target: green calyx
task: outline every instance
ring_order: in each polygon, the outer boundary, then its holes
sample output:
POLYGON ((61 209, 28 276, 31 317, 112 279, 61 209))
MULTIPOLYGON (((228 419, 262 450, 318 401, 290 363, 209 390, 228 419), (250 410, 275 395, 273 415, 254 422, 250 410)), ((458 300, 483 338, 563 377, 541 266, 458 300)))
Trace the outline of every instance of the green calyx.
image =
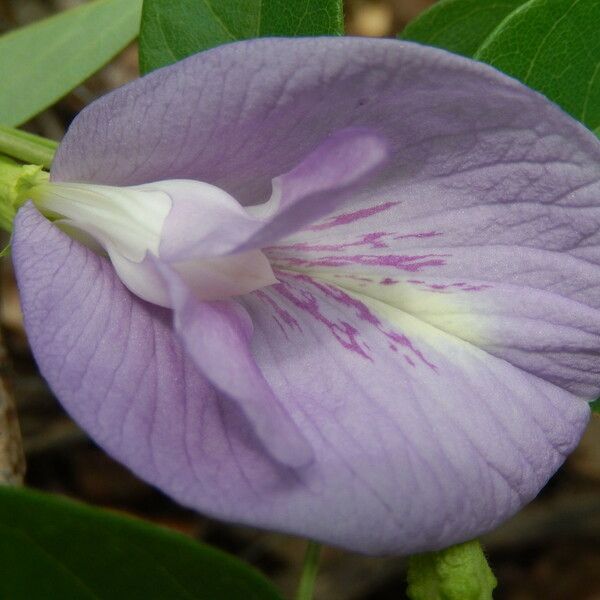
POLYGON ((465 543, 456 545, 441 551, 433 552, 412 556, 409 561, 407 594, 411 600, 492 600, 492 591, 496 587, 497 582, 488 564, 480 544, 476 539, 465 543))
POLYGON ((48 181, 49 174, 43 170, 42 165, 22 165, 7 157, 0 155, 0 228, 12 232, 12 223, 17 211, 28 199, 31 188, 48 181))
MULTIPOLYGON (((35 186, 48 181, 49 174, 42 169, 50 167, 58 144, 54 141, 17 129, 5 126, 0 124, 0 228, 12 233, 12 224, 18 208, 28 199, 30 190, 35 186), (35 164, 21 164, 12 159, 27 163, 35 164)), ((9 245, 0 250, 0 258, 9 252, 9 245)))

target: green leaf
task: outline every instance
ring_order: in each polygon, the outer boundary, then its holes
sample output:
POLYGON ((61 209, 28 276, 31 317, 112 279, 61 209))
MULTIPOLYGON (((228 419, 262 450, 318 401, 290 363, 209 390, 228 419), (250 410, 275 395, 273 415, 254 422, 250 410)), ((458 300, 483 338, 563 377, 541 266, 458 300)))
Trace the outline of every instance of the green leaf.
POLYGON ((399 36, 401 39, 419 42, 424 44, 443 48, 455 53, 471 57, 492 31, 515 9, 524 4, 526 0, 441 0, 410 23, 399 36))
POLYGON ((600 0, 531 0, 502 22, 475 54, 475 58, 484 61, 517 78, 527 85, 541 92, 591 129, 600 132, 600 0))
POLYGON ((408 582, 407 595, 412 600, 492 600, 492 590, 496 587, 497 582, 488 564, 480 544, 477 539, 436 552, 430 552, 410 557, 408 571, 408 582))
POLYGON ((147 600, 153 598, 163 598, 171 600, 282 600, 269 582, 248 566, 221 552, 194 542, 184 536, 138 521, 88 507, 81 504, 28 490, 2 487, 0 491, 0 597, 13 600, 92 600, 107 599, 147 600))
POLYGON ((140 71, 144 73, 172 63, 197 52, 232 41, 267 36, 298 36, 343 35, 343 21, 342 0, 144 0, 140 36, 140 71))
POLYGON ((590 402, 590 408, 592 413, 596 414, 600 414, 600 399, 593 400, 595 401, 590 402))
POLYGON ((105 64, 136 37, 139 27, 142 0, 96 0, 9 33, 0 37, 0 123, 10 126, 20 125, 52 104, 86 79, 105 64))

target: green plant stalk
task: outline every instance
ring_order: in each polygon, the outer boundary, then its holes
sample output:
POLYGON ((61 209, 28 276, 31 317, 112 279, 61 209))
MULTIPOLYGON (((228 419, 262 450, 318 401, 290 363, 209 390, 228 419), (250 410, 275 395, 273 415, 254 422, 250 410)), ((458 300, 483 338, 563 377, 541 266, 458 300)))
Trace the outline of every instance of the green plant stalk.
POLYGON ((50 168, 58 143, 52 140, 9 127, 0 125, 0 153, 25 163, 31 164, 40 165, 47 169, 50 168))
POLYGON ((313 541, 308 541, 304 559, 300 581, 296 596, 296 600, 312 600, 317 573, 321 549, 321 545, 313 541))

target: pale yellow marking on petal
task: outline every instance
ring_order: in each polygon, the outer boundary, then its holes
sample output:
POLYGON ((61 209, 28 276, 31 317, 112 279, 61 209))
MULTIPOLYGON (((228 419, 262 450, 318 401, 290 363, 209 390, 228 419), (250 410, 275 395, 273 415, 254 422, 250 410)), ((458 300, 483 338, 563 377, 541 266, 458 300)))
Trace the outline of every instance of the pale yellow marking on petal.
MULTIPOLYGON (((397 309, 446 333, 477 346, 482 346, 487 338, 484 318, 478 315, 473 303, 474 294, 479 294, 483 292, 471 292, 453 288, 446 293, 434 292, 418 284, 411 283, 407 280, 419 280, 419 275, 405 277, 392 284, 384 285, 379 282, 375 283, 366 280, 372 278, 372 273, 368 273, 363 276, 357 274, 347 275, 330 271, 324 272, 306 271, 307 275, 320 279, 360 295, 362 301, 366 301, 370 298, 377 300, 384 305, 397 309)), ((391 318, 395 312, 387 316, 391 318)))

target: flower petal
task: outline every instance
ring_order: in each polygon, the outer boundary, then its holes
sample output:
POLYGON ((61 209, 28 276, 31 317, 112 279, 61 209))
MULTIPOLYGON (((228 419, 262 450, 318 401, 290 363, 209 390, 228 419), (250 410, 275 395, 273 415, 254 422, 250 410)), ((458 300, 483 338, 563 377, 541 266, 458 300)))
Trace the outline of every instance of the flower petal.
MULTIPOLYGON (((502 317, 509 317, 510 285, 519 288, 518 301, 541 307, 541 317, 528 308, 526 318, 541 319, 559 335, 553 346, 547 333, 537 340, 557 357, 541 369, 520 337, 510 356, 511 341, 500 337, 498 352, 522 368, 475 347, 475 341, 495 353, 493 324, 500 334, 502 322, 489 320, 473 340, 463 327, 471 322, 451 317, 463 306, 424 306, 397 293, 381 300, 330 284, 329 264, 308 265, 327 281, 297 273, 279 273, 282 283, 250 294, 243 300, 255 326, 250 348, 261 373, 314 452, 314 463, 293 471, 272 460, 235 404, 217 394, 200 374, 167 323, 167 313, 130 296, 104 261, 65 237, 28 208, 20 212, 15 225, 15 259, 28 331, 40 368, 67 407, 106 449, 177 499, 216 516, 300 534, 366 552, 413 552, 441 547, 487 531, 532 498, 576 443, 590 412, 578 395, 588 397, 598 386, 577 370, 571 355, 581 352, 587 362, 596 338, 598 141, 542 97, 490 68, 440 51, 394 41, 346 39, 254 40, 221 47, 155 73, 96 102, 75 121, 57 155, 52 178, 127 185, 171 178, 190 178, 214 184, 248 206, 268 198, 273 178, 292 171, 333 132, 362 127, 388 140, 392 160, 368 185, 358 185, 338 213, 310 226, 315 236, 289 239, 295 258, 304 256, 301 245, 363 245, 358 262, 340 256, 331 261, 344 268, 350 263, 414 275, 450 265, 432 285, 476 286, 479 273, 508 290, 499 294, 502 317), (415 252, 372 252, 387 229, 416 245, 415 252), (381 216, 400 203, 393 220, 363 231, 360 219, 381 216), (422 229, 420 222, 445 228, 449 243, 432 246, 438 230, 422 229), (579 302, 573 323, 559 313, 579 302), (528 270, 519 270, 521 255, 510 251, 518 243, 528 270), (331 237, 338 224, 346 227, 341 238, 331 237), (475 252, 466 244, 470 235, 477 240, 475 252), (519 293, 532 281, 533 293, 519 293), (564 372, 553 367, 567 360, 564 372), (455 279, 463 273, 475 281, 455 279)), ((347 288, 363 274, 346 270, 339 282, 347 288)), ((293 255, 279 255, 280 266, 298 270, 307 265, 282 263, 293 255)), ((332 251, 312 248, 319 260, 332 251)), ((383 277, 374 288, 395 285, 383 277)), ((427 292, 426 302, 442 296, 427 292)), ((490 316, 498 305, 484 305, 490 316)), ((405 290, 422 285, 417 278, 405 290)))
POLYGON ((203 374, 220 391, 238 403, 241 409, 254 426, 256 434, 274 458, 289 466, 300 467, 309 463, 313 457, 312 451, 306 440, 273 393, 257 365, 250 351, 250 341, 252 334, 252 323, 244 308, 233 300, 214 302, 200 302, 175 271, 166 265, 156 261, 156 266, 166 281, 171 297, 171 304, 174 311, 174 324, 185 348, 203 374))
POLYGON ((236 404, 218 394, 201 374, 173 331, 171 311, 147 303, 130 293, 123 285, 109 262, 71 239, 48 221, 29 203, 18 212, 14 225, 13 256, 29 340, 41 371, 64 406, 85 430, 114 457, 182 503, 221 518, 273 527, 269 514, 275 496, 285 499, 288 490, 298 488, 298 475, 270 457, 236 404))
MULTIPOLYGON (((586 403, 575 396, 385 304, 304 275, 278 273, 282 283, 250 294, 244 301, 254 323, 253 349, 261 368, 277 396, 295 405, 303 418, 296 417, 314 450, 323 476, 322 483, 311 487, 325 506, 335 507, 335 521, 328 523, 324 508, 311 507, 312 522, 304 524, 309 534, 351 547, 377 552, 412 552, 444 546, 474 537, 495 526, 532 499, 579 440, 590 413, 586 403)), ((289 498, 287 506, 292 513, 303 510, 306 498, 289 498)))
POLYGON ((108 262, 67 237, 29 205, 19 211, 15 223, 13 253, 29 339, 41 371, 69 412, 108 452, 180 502, 217 517, 298 534, 368 553, 410 552, 441 547, 488 530, 530 500, 573 447, 588 421, 588 405, 562 390, 387 306, 361 302, 336 288, 298 276, 288 276, 285 282, 249 295, 244 302, 255 324, 251 350, 267 382, 312 448, 315 460, 301 470, 290 470, 269 457, 235 404, 217 394, 199 373, 172 330, 169 312, 141 301, 124 288, 108 262))
POLYGON ((474 344, 523 369, 592 401, 600 394, 600 150, 600 142, 566 117, 558 114, 546 120, 530 130, 500 128, 493 133, 503 144, 471 145, 468 137, 463 140, 462 167, 458 165, 426 182, 397 187, 373 198, 367 203, 359 199, 266 251, 274 267, 309 273, 401 309, 442 330, 474 344))
MULTIPOLYGON (((225 45, 191 57, 135 81, 99 99, 77 116, 62 142, 53 164, 52 179, 126 185, 139 184, 165 179, 193 179, 219 186, 245 205, 255 205, 270 197, 272 180, 294 168, 330 134, 348 128, 366 128, 389 140, 393 161, 377 181, 380 196, 386 189, 392 193, 398 184, 424 183, 460 168, 477 167, 504 156, 507 162, 529 150, 534 154, 562 138, 568 138, 565 152, 581 141, 584 149, 592 144, 583 131, 545 98, 488 66, 434 48, 393 40, 341 37, 335 38, 259 39, 225 45), (521 132, 524 146, 514 145, 512 133, 521 132)), ((517 189, 528 179, 526 170, 512 185, 517 189)), ((371 188, 360 195, 365 200, 373 197, 371 188)))
POLYGON ((267 202, 244 209, 238 204, 235 213, 229 206, 233 199, 225 192, 218 190, 220 204, 225 204, 227 198, 228 219, 219 220, 212 218, 212 202, 208 204, 204 194, 195 192, 195 187, 213 187, 203 184, 194 186, 194 182, 158 182, 152 187, 167 192, 172 200, 172 208, 165 222, 160 249, 161 259, 172 262, 196 256, 216 256, 241 252, 262 247, 293 232, 303 225, 331 212, 335 207, 348 202, 349 196, 365 186, 388 160, 387 145, 383 137, 365 129, 352 128, 336 132, 323 141, 291 171, 273 180, 273 193, 267 202))
MULTIPOLYGON (((595 354, 598 330, 596 265, 600 262, 598 202, 600 173, 599 145, 594 136, 537 93, 485 65, 427 47, 390 40, 343 38, 253 40, 220 47, 159 71, 106 96, 81 113, 68 132, 54 162, 53 178, 127 184, 176 177, 194 178, 219 186, 245 205, 255 206, 269 196, 273 179, 292 170, 334 131, 359 130, 373 132, 389 142, 390 164, 366 185, 358 185, 330 219, 321 219, 310 232, 290 238, 284 268, 330 271, 344 269, 350 277, 386 283, 369 292, 489 351, 590 399, 597 393, 600 373, 595 354), (323 247, 311 254, 302 245, 323 247), (347 265, 353 255, 362 265, 347 265), (338 256, 341 244, 347 257, 338 256)), ((246 240, 237 226, 230 228, 231 236, 246 240)), ((286 227, 299 227, 289 212, 286 227)), ((337 280, 346 287, 357 282, 337 280)))

